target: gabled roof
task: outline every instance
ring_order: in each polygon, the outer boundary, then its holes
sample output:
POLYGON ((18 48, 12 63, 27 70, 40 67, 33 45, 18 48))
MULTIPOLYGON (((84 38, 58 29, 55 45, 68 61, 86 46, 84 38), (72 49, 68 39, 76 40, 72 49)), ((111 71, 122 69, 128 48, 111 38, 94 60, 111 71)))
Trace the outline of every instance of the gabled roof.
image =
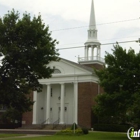
POLYGON ((52 68, 55 68, 61 71, 59 72, 61 73, 53 74, 51 78, 41 79, 39 79, 39 82, 42 84, 48 84, 46 83, 53 84, 64 83, 85 82, 95 82, 95 84, 98 80, 98 78, 94 71, 95 70, 91 68, 74 62, 67 60, 63 58, 60 58, 60 61, 51 61, 49 65, 48 66, 52 68))
POLYGON ((74 65, 81 68, 93 73, 94 72, 93 68, 83 65, 79 64, 69 60, 62 58, 60 58, 60 59, 72 64, 73 65, 74 65))

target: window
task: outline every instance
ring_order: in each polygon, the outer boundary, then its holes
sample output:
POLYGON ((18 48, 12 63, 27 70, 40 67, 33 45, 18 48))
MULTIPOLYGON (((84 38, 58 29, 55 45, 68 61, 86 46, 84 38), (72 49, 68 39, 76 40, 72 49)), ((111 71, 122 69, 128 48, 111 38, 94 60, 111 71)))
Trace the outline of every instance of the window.
POLYGON ((54 74, 57 74, 62 72, 58 69, 54 69, 54 74))

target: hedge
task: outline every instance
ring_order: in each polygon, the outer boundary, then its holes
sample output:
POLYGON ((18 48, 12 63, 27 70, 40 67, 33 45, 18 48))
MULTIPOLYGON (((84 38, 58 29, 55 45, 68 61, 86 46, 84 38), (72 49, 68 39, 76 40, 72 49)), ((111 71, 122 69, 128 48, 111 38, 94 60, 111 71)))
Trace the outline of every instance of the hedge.
POLYGON ((21 124, 16 123, 18 124, 14 124, 10 123, 12 124, 0 124, 0 129, 14 129, 22 126, 21 125, 21 124))
POLYGON ((127 132, 127 131, 130 127, 130 125, 126 125, 112 124, 95 124, 94 126, 94 130, 97 131, 104 131, 117 132, 127 132))
POLYGON ((68 129, 61 130, 61 131, 56 133, 56 135, 83 135, 83 132, 81 128, 79 128, 75 129, 75 132, 74 134, 74 130, 70 129, 72 128, 66 128, 68 129))

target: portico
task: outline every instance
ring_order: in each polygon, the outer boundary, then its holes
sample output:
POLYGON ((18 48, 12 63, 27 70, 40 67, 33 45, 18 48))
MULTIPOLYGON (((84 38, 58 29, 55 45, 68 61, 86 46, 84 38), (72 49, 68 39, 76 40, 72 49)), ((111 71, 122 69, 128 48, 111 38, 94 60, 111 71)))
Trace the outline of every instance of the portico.
POLYGON ((77 118, 78 100, 78 83, 76 82, 72 83, 68 83, 60 82, 62 83, 54 84, 45 84, 44 86, 46 89, 44 93, 44 91, 41 93, 37 93, 37 91, 34 91, 34 103, 35 101, 33 108, 33 124, 39 124, 44 122, 44 124, 51 124, 58 120, 59 122, 59 124, 68 124, 77 123, 77 118), (40 117, 38 116, 42 115, 44 116, 40 118, 40 117), (45 99, 41 101, 40 99, 45 99), (41 109, 42 107, 43 111, 41 109), (41 97, 42 96, 44 97, 41 97))
POLYGON ((58 62, 52 62, 50 63, 50 67, 55 67, 56 70, 54 74, 52 74, 52 77, 48 79, 40 79, 39 82, 43 85, 43 89, 42 92, 38 93, 36 92, 38 91, 34 91, 33 102, 34 100, 33 111, 33 119, 32 124, 42 124, 40 123, 47 124, 52 124, 56 121, 58 121, 60 125, 61 124, 70 124, 77 123, 78 125, 78 87, 79 83, 88 82, 97 82, 98 80, 97 76, 93 73, 93 69, 91 68, 84 67, 80 65, 64 59, 62 59, 58 62), (59 67, 58 65, 59 62, 59 67))

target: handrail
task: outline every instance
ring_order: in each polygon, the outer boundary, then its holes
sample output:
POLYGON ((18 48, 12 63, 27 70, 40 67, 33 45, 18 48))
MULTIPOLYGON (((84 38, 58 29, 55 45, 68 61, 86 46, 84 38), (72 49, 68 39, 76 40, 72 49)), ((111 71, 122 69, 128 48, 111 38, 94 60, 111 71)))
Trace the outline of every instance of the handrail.
POLYGON ((96 61, 99 61, 104 63, 106 61, 104 59, 98 56, 89 56, 87 57, 78 57, 78 60, 79 62, 82 61, 80 62, 85 61, 94 61, 92 60, 96 61))
POLYGON ((56 127, 59 123, 60 118, 57 119, 59 120, 56 120, 53 124, 53 129, 56 128, 56 127))
POLYGON ((49 118, 47 119, 40 124, 42 125, 49 120, 49 118))

